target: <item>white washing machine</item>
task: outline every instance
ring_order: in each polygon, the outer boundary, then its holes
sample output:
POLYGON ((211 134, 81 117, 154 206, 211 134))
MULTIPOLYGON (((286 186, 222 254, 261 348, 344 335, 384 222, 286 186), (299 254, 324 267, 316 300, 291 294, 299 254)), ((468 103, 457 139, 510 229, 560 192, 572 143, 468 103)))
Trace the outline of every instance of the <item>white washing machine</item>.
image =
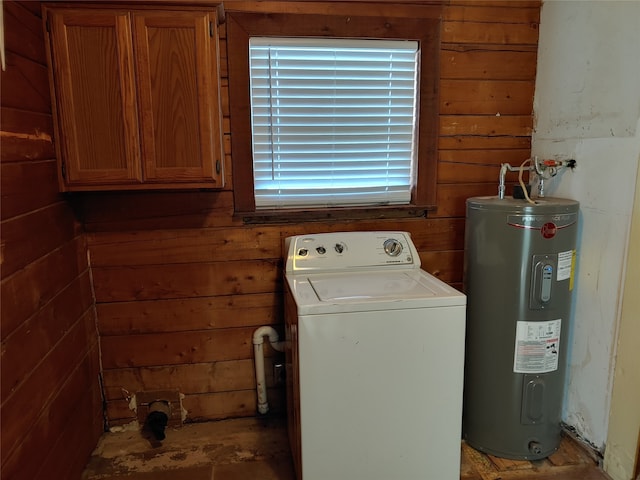
POLYGON ((286 321, 288 412, 289 434, 298 480, 459 480, 466 296, 420 269, 420 258, 407 232, 342 232, 298 236, 286 238, 285 299, 286 321))

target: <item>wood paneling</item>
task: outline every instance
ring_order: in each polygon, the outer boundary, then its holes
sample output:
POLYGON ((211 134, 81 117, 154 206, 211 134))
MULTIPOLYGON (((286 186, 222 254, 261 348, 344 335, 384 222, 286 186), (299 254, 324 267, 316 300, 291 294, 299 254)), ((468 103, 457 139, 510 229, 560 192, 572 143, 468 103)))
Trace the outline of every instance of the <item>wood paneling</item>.
MULTIPOLYGON (((84 400, 86 393, 97 386, 97 375, 93 377, 87 376, 80 381, 71 374, 79 365, 90 364, 89 354, 97 354, 94 343, 87 348, 87 338, 95 337, 95 321, 91 309, 81 317, 61 340, 52 349, 23 382, 3 403, 0 412, 0 419, 2 423, 3 454, 3 471, 15 463, 15 468, 21 468, 20 463, 4 460, 9 459, 14 455, 20 455, 23 450, 37 451, 33 446, 41 442, 42 438, 36 435, 40 429, 45 429, 50 446, 56 441, 60 431, 49 426, 53 423, 62 426, 72 418, 76 402, 84 400), (74 393, 67 395, 67 390, 74 393)), ((85 431, 86 436, 83 441, 97 443, 97 432, 82 425, 76 427, 85 431)), ((76 447, 86 449, 86 456, 93 450, 83 444, 76 447)), ((14 477, 7 473, 8 479, 14 477)), ((99 419, 94 420, 99 423, 99 419)))
POLYGON ((168 230, 148 232, 133 232, 122 234, 112 234, 92 235, 91 264, 95 266, 168 264, 173 263, 196 263, 217 261, 250 260, 276 258, 280 256, 279 227, 239 227, 226 229, 224 239, 215 230, 203 229, 168 230), (125 243, 128 248, 122 248, 125 243))
POLYGON ((482 183, 471 183, 467 184, 440 184, 438 191, 438 200, 439 208, 430 216, 439 218, 460 217, 464 217, 466 207, 465 203, 467 198, 478 196, 491 195, 495 195, 497 191, 497 185, 482 183))
POLYGON ((520 0, 517 3, 500 0, 492 2, 485 2, 477 0, 455 1, 448 2, 456 8, 449 8, 445 10, 443 18, 449 22, 478 22, 501 23, 528 23, 537 24, 539 21, 539 4, 537 1, 527 2, 520 0))
POLYGON ((9 52, 17 54, 26 59, 31 60, 41 65, 46 66, 46 62, 44 44, 44 35, 39 10, 34 7, 41 2, 32 2, 26 1, 22 2, 10 1, 4 2, 5 46, 7 50, 7 56, 9 52))
MULTIPOLYGON (((73 396, 66 399, 75 408, 67 414, 74 417, 75 422, 68 422, 60 426, 60 436, 47 456, 43 461, 35 478, 49 478, 50 472, 62 472, 65 478, 77 478, 77 472, 83 471, 88 460, 85 451, 91 444, 87 444, 87 433, 96 438, 102 434, 104 427, 102 401, 99 385, 95 383, 95 379, 99 372, 99 363, 93 363, 85 367, 81 365, 83 377, 78 375, 77 383, 90 382, 92 386, 90 390, 83 393, 77 393, 73 396), (78 397, 86 400, 75 405, 74 402, 78 397), (69 445, 84 447, 69 451, 69 445), (78 425, 84 427, 78 429, 78 425)), ((96 349, 87 353, 87 359, 97 358, 99 353, 96 349)), ((28 480, 35 477, 23 476, 24 480, 28 480)), ((30 461, 25 457, 25 462, 30 461)))
POLYGON ((44 160, 29 163, 19 162, 0 164, 0 215, 4 220, 42 208, 59 201, 56 172, 56 160, 44 160))
POLYGON ((39 2, 4 1, 3 6, 8 68, 2 74, 0 138, 2 142, 1 158, 1 247, 2 279, 0 283, 1 305, 1 383, 2 395, 0 408, 2 477, 18 480, 38 478, 78 478, 103 428, 102 407, 99 385, 98 344, 85 241, 78 221, 70 204, 58 193, 52 133, 51 107, 39 2))
MULTIPOLYGON (((2 129, 0 133, 3 147, 0 151, 0 157, 4 174, 5 162, 16 162, 23 163, 28 160, 42 160, 55 159, 53 143, 53 127, 51 115, 47 113, 33 112, 11 108, 7 108, 3 106, 0 111, 2 122, 2 129)), ((2 94, 3 102, 6 95, 2 94)), ((19 89, 19 84, 14 87, 19 89)))
MULTIPOLYGON (((200 395, 186 396, 184 403, 185 408, 192 413, 191 417, 193 421, 197 421, 235 417, 247 416, 247 412, 254 413, 256 403, 254 390, 239 390, 239 391, 218 393, 212 393, 200 395)), ((284 413, 284 391, 281 389, 268 389, 268 396, 270 411, 277 415, 284 413)))
MULTIPOLYGON (((237 417, 245 417, 254 415, 256 400, 255 390, 236 390, 228 392, 218 392, 193 395, 186 395, 183 401, 183 407, 187 412, 186 423, 216 420, 237 417)), ((111 425, 126 425, 135 419, 135 415, 131 412, 128 400, 115 400, 107 403, 107 414, 111 425)), ((280 388, 268 389, 268 396, 270 411, 276 415, 283 415, 285 406, 284 391, 280 388)))
POLYGON ((226 12, 238 11, 245 12, 278 13, 313 14, 333 14, 350 16, 354 15, 374 17, 394 17, 427 18, 439 15, 440 9, 438 0, 432 2, 418 1, 402 1, 398 2, 384 1, 353 0, 323 1, 314 2, 296 1, 264 2, 260 0, 226 0, 224 4, 226 12))
MULTIPOLYGON (((258 325, 282 326, 282 243, 286 236, 326 231, 374 230, 409 230, 417 246, 424 269, 458 288, 462 287, 465 202, 469 196, 496 194, 500 163, 521 164, 530 154, 540 3, 536 1, 517 2, 452 0, 444 3, 439 68, 439 122, 437 191, 437 210, 418 218, 305 221, 244 224, 243 218, 234 215, 233 188, 251 173, 231 170, 231 141, 226 26, 220 27, 223 120, 226 174, 224 191, 120 193, 92 193, 72 197, 71 204, 87 230, 102 347, 107 414, 110 424, 125 424, 136 418, 129 405, 130 397, 143 390, 179 389, 183 394, 188 421, 255 415, 255 385, 252 366, 251 334, 258 325)), ((418 2, 345 1, 333 2, 268 2, 225 0, 225 11, 320 14, 335 13, 344 15, 429 18, 441 7, 418 2)), ((281 388, 269 384, 275 411, 284 407, 281 388)), ((280 360, 282 354, 268 350, 267 363, 280 360)))
POLYGON ((37 478, 80 478, 80 474, 87 460, 87 451, 91 452, 92 448, 102 431, 102 409, 99 386, 95 379, 99 372, 97 343, 94 343, 89 350, 77 353, 84 353, 81 363, 74 369, 70 370, 66 381, 57 392, 46 412, 31 425, 31 434, 29 440, 18 444, 15 452, 3 466, 3 470, 12 473, 5 478, 20 480, 31 480, 37 478), (38 462, 33 459, 34 451, 39 453, 38 462))
POLYGON ((2 278, 5 278, 18 270, 26 266, 61 245, 70 241, 80 233, 79 226, 76 222, 73 213, 66 202, 58 202, 24 215, 2 222, 3 235, 2 254, 3 259, 2 278))
MULTIPOLYGON (((438 177, 441 184, 452 183, 494 183, 499 174, 500 166, 496 161, 507 162, 513 165, 519 165, 523 159, 529 157, 529 149, 515 149, 458 150, 440 150, 438 172, 438 177)), ((511 173, 507 178, 512 180, 511 173)))
POLYGON ((251 261, 172 264, 162 265, 115 267, 96 267, 92 269, 94 281, 96 302, 145 300, 172 298, 188 298, 204 296, 230 295, 272 292, 279 281, 277 261, 253 260, 251 261))
MULTIPOLYGON (((237 360, 150 367, 111 369, 105 371, 104 378, 105 397, 110 400, 123 399, 128 393, 146 390, 178 390, 182 393, 191 395, 212 392, 223 392, 241 390, 251 390, 255 387, 254 380, 254 368, 252 359, 237 360)), ((265 361, 265 371, 269 372, 274 364, 273 357, 266 356, 265 361)), ((272 376, 268 374, 266 378, 268 388, 273 385, 272 376)))
POLYGON ((242 225, 242 220, 233 216, 233 193, 226 192, 182 192, 168 193, 162 192, 136 193, 87 193, 79 197, 75 197, 72 201, 81 218, 87 231, 109 231, 118 232, 180 228, 194 228, 227 227, 233 225, 242 225))
POLYGON ((420 254, 423 269, 438 278, 448 283, 453 284, 459 283, 462 280, 463 250, 451 250, 449 251, 427 252, 420 254))
POLYGON ((441 156, 443 150, 496 149, 510 150, 515 149, 524 149, 529 151, 531 146, 531 138, 527 136, 513 137, 515 136, 475 136, 455 135, 453 136, 441 136, 439 140, 439 146, 441 156))
POLYGON ((0 89, 2 96, 3 106, 38 112, 51 112, 51 104, 49 100, 47 70, 46 66, 8 51, 6 57, 7 70, 3 74, 3 81, 0 89))
POLYGON ((14 391, 33 371, 52 348, 66 335, 67 331, 73 327, 73 322, 92 306, 93 301, 87 271, 74 280, 36 314, 26 321, 12 333, 11 341, 5 343, 2 358, 3 363, 10 367, 2 370, 1 386, 3 393, 8 394, 14 391))
MULTIPOLYGON (((134 419, 135 415, 129 407, 129 401, 134 393, 149 390, 178 390, 187 397, 188 422, 198 419, 218 419, 233 416, 249 416, 255 408, 255 377, 253 360, 251 356, 244 359, 217 361, 208 360, 204 363, 185 363, 147 367, 109 368, 104 371, 104 393, 108 403, 108 415, 112 424, 128 423, 134 419), (237 413, 237 405, 231 404, 239 398, 243 398, 243 410, 237 413), (215 410, 215 415, 206 414, 215 410)), ((265 354, 265 370, 270 404, 282 410, 284 404, 281 391, 273 385, 272 370, 274 362, 282 362, 282 356, 267 348, 265 354)))
POLYGON ((538 26, 536 23, 526 24, 513 23, 456 21, 446 22, 443 23, 442 40, 445 43, 483 44, 503 45, 536 45, 538 40, 538 26))
POLYGON ((7 338, 11 332, 30 317, 39 312, 45 305, 59 294, 60 290, 70 283, 87 268, 87 258, 82 250, 84 243, 83 238, 77 237, 72 241, 67 243, 31 263, 0 283, 0 293, 2 300, 0 307, 3 340, 7 338))
POLYGON ((501 115, 499 111, 491 115, 440 115, 440 136, 476 136, 483 137, 500 136, 523 137, 530 137, 532 132, 531 115, 501 115))
POLYGON ((493 80, 489 81, 473 79, 475 80, 441 80, 441 88, 440 111, 441 115, 467 115, 474 114, 513 115, 530 115, 532 111, 532 102, 534 90, 534 81, 499 81, 493 80))
POLYGON ((471 79, 484 80, 512 80, 531 81, 535 78, 537 53, 535 48, 520 47, 514 51, 506 51, 494 46, 470 46, 461 44, 442 46, 440 67, 442 79, 460 79, 467 80, 471 79))
MULTIPOLYGON (((101 338, 102 352, 102 364, 105 369, 116 368, 127 368, 141 366, 168 365, 174 365, 231 360, 249 359, 253 357, 252 333, 256 329, 250 326, 240 328, 217 329, 183 332, 173 332, 115 336, 105 336, 101 338)), ((265 347, 266 351, 271 347, 265 347)))
POLYGON ((101 335, 122 335, 142 333, 154 333, 254 326, 279 323, 281 319, 281 296, 278 291, 262 294, 252 294, 189 298, 107 303, 98 303, 97 312, 100 319, 99 327, 101 335))

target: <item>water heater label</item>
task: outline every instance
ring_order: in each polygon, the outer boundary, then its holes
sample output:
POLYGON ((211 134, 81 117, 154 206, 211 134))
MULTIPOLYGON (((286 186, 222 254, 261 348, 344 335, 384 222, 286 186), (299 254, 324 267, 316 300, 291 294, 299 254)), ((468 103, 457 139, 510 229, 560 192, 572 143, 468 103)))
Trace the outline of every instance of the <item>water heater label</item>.
POLYGON ((566 213, 564 214, 540 215, 507 215, 507 224, 514 227, 532 230, 539 230, 545 238, 552 238, 556 235, 558 230, 569 227, 577 222, 578 217, 578 213, 566 213))
POLYGON ((532 374, 553 372, 558 369, 561 326, 561 319, 547 321, 537 321, 533 322, 523 321, 517 321, 513 372, 517 373, 532 373, 532 374))
POLYGON ((563 280, 570 279, 573 270, 574 254, 574 250, 568 250, 570 251, 558 252, 557 277, 557 281, 561 281, 563 280))

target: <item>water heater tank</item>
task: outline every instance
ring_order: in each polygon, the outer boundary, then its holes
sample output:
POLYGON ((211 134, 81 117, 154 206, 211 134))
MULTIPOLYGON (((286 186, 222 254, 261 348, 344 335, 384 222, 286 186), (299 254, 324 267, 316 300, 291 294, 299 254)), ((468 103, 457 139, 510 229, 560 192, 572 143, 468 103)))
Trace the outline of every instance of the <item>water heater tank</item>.
POLYGON ((560 440, 560 422, 565 378, 568 332, 575 269, 579 203, 575 201, 555 198, 538 199, 534 205, 523 200, 493 197, 475 197, 467 200, 464 288, 467 295, 467 330, 464 399, 463 436, 467 443, 481 451, 504 458, 531 460, 547 457, 558 448, 560 440))

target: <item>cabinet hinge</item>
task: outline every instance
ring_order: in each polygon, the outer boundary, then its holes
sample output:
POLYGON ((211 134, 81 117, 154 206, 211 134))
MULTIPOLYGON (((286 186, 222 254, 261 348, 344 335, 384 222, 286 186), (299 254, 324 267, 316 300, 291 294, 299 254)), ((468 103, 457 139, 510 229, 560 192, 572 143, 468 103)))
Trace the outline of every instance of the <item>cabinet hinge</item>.
POLYGON ((50 32, 50 27, 49 18, 47 18, 45 23, 45 27, 47 32, 50 32))
POLYGON ((66 163, 63 161, 61 164, 61 171, 63 179, 67 180, 66 171, 66 163))
POLYGON ((216 11, 217 21, 218 25, 223 25, 226 21, 226 15, 223 2, 221 3, 217 6, 216 11))
POLYGON ((209 31, 210 37, 214 37, 214 26, 212 21, 210 21, 209 24, 209 31))
POLYGON ((220 160, 216 160, 216 166, 215 164, 216 174, 218 174, 219 175, 221 171, 221 164, 220 160))

